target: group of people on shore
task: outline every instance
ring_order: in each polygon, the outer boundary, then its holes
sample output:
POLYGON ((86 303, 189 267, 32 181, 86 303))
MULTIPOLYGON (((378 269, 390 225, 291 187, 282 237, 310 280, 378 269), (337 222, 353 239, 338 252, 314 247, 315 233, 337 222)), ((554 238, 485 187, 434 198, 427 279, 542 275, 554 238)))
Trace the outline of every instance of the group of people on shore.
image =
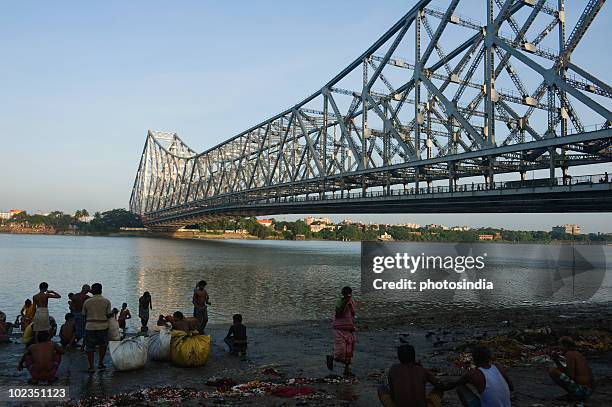
MULTIPOLYGON (((64 351, 80 346, 87 354, 88 372, 94 372, 94 352, 98 350, 98 369, 105 369, 104 360, 109 340, 121 340, 125 334, 126 322, 131 316, 127 303, 122 304, 121 310, 111 308, 111 302, 102 295, 102 284, 84 285, 78 294, 69 294, 69 311, 59 332, 60 344, 50 342, 56 332, 56 325, 48 310, 48 299, 58 299, 62 296, 49 288, 47 283, 43 282, 31 300, 26 300, 21 312, 21 324, 27 348, 18 365, 20 371, 25 366, 29 371, 33 381, 54 382, 64 351), (25 339, 27 329, 31 330, 29 339, 25 339)), ((511 379, 502 367, 495 365, 490 349, 482 346, 473 347, 471 354, 475 368, 471 369, 456 381, 444 384, 417 361, 415 348, 407 343, 397 347, 398 363, 390 367, 386 385, 379 387, 378 395, 383 407, 399 407, 406 406, 429 407, 440 406, 444 391, 456 389, 459 398, 464 406, 507 407, 511 405, 510 396, 513 386, 511 379), (433 391, 426 395, 426 383, 433 385, 433 391)), ((566 391, 572 400, 584 400, 592 394, 595 383, 591 369, 585 357, 577 350, 574 341, 569 337, 563 337, 558 341, 562 353, 550 355, 557 366, 548 372, 554 382, 566 391)), ((327 368, 334 370, 334 362, 344 364, 344 376, 354 377, 351 368, 356 342, 355 324, 356 306, 350 287, 344 287, 336 303, 332 320, 333 342, 333 354, 326 357, 327 368)), ((171 315, 160 315, 155 326, 203 334, 208 322, 208 308, 211 304, 204 279, 197 283, 192 295, 193 317, 186 318, 181 311, 176 311, 171 315)), ((247 347, 246 327, 242 323, 242 315, 235 314, 230 328, 224 340, 231 354, 245 355, 247 347)), ((149 311, 153 309, 151 294, 146 292, 138 300, 141 335, 148 331, 149 311)), ((0 329, 6 321, 6 316, 0 312, 0 329)))
MULTIPOLYGON (((26 349, 18 364, 18 371, 26 367, 31 376, 30 383, 46 382, 51 383, 55 381, 62 355, 67 351, 78 348, 87 354, 88 373, 95 373, 94 362, 96 349, 98 353, 97 369, 105 369, 104 361, 109 341, 120 341, 126 336, 127 322, 132 316, 127 303, 122 303, 121 310, 111 307, 111 301, 102 295, 102 284, 83 285, 80 292, 68 294, 68 312, 65 316, 65 321, 59 331, 59 343, 51 342, 57 331, 57 325, 54 318, 50 315, 48 306, 49 300, 62 298, 61 294, 49 289, 48 283, 42 282, 39 286, 39 292, 25 302, 15 323, 10 325, 11 329, 17 326, 21 328, 26 349)), ((186 318, 181 311, 176 311, 171 315, 160 315, 156 325, 156 330, 166 327, 193 333, 203 334, 208 322, 207 307, 211 305, 205 281, 201 280, 197 284, 192 294, 193 317, 186 318)), ((242 316, 237 314, 233 316, 233 323, 224 341, 228 346, 230 353, 245 356, 247 345, 246 328, 242 323, 242 316)), ((138 300, 138 316, 140 320, 140 335, 144 335, 148 332, 149 312, 153 309, 151 295, 147 290, 138 300)), ((2 332, 7 331, 6 315, 2 313, 0 328, 2 332)))
MULTIPOLYGON (((440 381, 417 361, 415 348, 409 344, 403 344, 397 348, 398 363, 389 368, 387 378, 387 384, 379 387, 378 392, 379 400, 384 407, 440 407, 444 391, 455 389, 462 404, 468 407, 511 407, 511 393, 514 389, 513 383, 504 369, 494 363, 491 351, 486 346, 475 346, 471 352, 474 368, 470 369, 457 380, 446 384, 440 381), (426 391, 427 382, 434 387, 428 395, 426 391)), ((565 390, 569 399, 579 401, 585 400, 592 394, 595 384, 593 373, 585 357, 578 351, 572 338, 565 336, 559 339, 560 354, 550 355, 557 366, 549 370, 549 377, 560 387, 565 390)), ((354 376, 350 368, 355 350, 356 338, 354 321, 356 304, 352 297, 352 289, 348 286, 343 288, 336 304, 332 321, 334 339, 333 354, 326 357, 327 368, 333 370, 335 361, 344 364, 344 375, 350 377, 354 376)))

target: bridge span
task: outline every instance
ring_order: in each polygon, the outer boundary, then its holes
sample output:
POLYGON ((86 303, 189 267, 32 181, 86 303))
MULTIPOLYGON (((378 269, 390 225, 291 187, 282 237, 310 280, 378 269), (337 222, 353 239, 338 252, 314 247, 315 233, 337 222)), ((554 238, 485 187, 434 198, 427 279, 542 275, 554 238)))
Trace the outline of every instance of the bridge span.
MULTIPOLYGON (((581 41, 590 41, 587 31, 603 7, 606 0, 587 0, 579 10, 576 2, 536 0, 483 0, 482 17, 473 8, 461 9, 461 0, 446 0, 444 8, 434 7, 431 0, 421 0, 363 53, 316 92, 294 106, 200 154, 191 149, 174 133, 148 131, 129 205, 149 227, 175 228, 215 217, 299 213, 443 213, 476 212, 573 212, 612 211, 612 188, 607 173, 584 176, 590 166, 597 171, 612 170, 612 89, 600 76, 589 71, 573 54, 581 41)), ((611 75, 605 66, 600 73, 611 75)))

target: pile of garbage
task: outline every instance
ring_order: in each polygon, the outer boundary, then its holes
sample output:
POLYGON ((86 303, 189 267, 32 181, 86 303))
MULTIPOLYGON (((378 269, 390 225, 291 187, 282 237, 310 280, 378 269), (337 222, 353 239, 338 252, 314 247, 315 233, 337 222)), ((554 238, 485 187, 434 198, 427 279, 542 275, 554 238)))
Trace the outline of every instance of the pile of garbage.
POLYGON ((267 395, 286 398, 293 398, 301 400, 330 399, 334 397, 324 391, 311 386, 313 384, 327 384, 352 383, 355 379, 348 379, 335 375, 330 375, 322 378, 309 378, 301 377, 282 380, 276 382, 264 380, 254 380, 243 383, 236 383, 232 378, 212 378, 206 381, 205 385, 216 388, 211 391, 200 391, 193 388, 164 387, 158 388, 149 388, 127 393, 122 393, 110 396, 93 396, 79 400, 71 400, 64 404, 68 407, 92 407, 96 406, 105 407, 132 406, 145 406, 161 403, 165 405, 178 406, 187 400, 210 399, 243 398, 267 395))
POLYGON ((190 400, 205 397, 206 393, 192 388, 160 387, 162 388, 150 388, 128 393, 122 393, 110 396, 93 396, 78 400, 70 400, 65 405, 69 407, 110 407, 139 405, 144 406, 163 402, 168 405, 177 406, 181 405, 183 400, 190 400))
POLYGON ((546 327, 535 329, 525 329, 497 335, 480 341, 467 343, 458 348, 459 353, 451 359, 454 368, 463 370, 474 367, 469 349, 476 345, 483 345, 488 347, 492 352, 496 363, 507 366, 520 365, 529 365, 552 362, 550 354, 559 352, 558 341, 561 336, 569 336, 573 338, 579 351, 586 352, 595 352, 612 350, 612 333, 600 330, 570 330, 556 331, 546 327))

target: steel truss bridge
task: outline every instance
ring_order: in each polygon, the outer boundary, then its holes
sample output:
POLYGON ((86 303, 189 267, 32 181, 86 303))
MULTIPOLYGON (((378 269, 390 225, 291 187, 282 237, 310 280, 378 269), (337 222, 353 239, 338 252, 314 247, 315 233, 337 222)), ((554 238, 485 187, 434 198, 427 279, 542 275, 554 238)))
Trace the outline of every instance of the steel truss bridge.
POLYGON ((130 201, 130 211, 142 215, 146 226, 171 229, 216 217, 290 213, 521 212, 612 211, 612 187, 607 175, 571 176, 571 167, 611 162, 612 156, 612 88, 571 56, 602 9, 606 0, 573 1, 553 0, 481 0, 482 8, 474 7, 474 1, 446 0, 445 8, 438 8, 429 0, 421 0, 359 57, 318 90, 298 104, 204 152, 198 154, 173 133, 148 131, 130 201), (483 23, 466 16, 481 11, 483 23), (565 26, 570 14, 575 21, 570 28, 565 26))

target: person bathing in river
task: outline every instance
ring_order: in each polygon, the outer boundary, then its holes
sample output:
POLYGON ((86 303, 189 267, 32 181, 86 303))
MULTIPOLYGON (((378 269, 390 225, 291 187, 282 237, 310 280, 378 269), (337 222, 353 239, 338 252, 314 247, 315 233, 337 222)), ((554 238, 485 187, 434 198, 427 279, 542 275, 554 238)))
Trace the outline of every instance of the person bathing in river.
POLYGON ((209 296, 207 291, 205 287, 207 285, 206 281, 202 280, 198 282, 193 294, 192 302, 194 306, 194 311, 193 315, 197 320, 198 327, 197 328, 200 334, 204 334, 204 330, 207 324, 208 320, 208 315, 207 306, 211 304, 209 300, 209 296))
POLYGON ((441 405, 442 396, 444 389, 444 385, 429 371, 416 362, 415 348, 407 343, 397 348, 397 355, 400 363, 394 365, 389 369, 388 376, 388 386, 380 386, 378 390, 378 396, 383 406, 388 407, 436 407, 441 405), (428 396, 426 393, 426 383, 432 384, 435 388, 428 396))
POLYGON ((31 377, 28 383, 35 384, 39 381, 44 381, 50 384, 55 380, 57 371, 61 362, 61 356, 64 352, 63 348, 57 344, 50 341, 50 337, 48 331, 39 331, 37 334, 36 343, 28 346, 18 365, 18 370, 22 372, 24 365, 30 373, 31 377))
POLYGON ((126 321, 131 318, 131 314, 128 308, 128 304, 127 303, 123 303, 118 318, 118 322, 119 326, 124 332, 125 334, 126 328, 126 321))
POLYGON ((48 285, 45 281, 39 284, 39 293, 33 296, 33 303, 36 307, 36 311, 34 315, 32 330, 35 332, 45 331, 48 333, 51 327, 49 320, 48 303, 49 298, 53 298, 58 299, 62 296, 54 291, 48 289, 48 285))
POLYGON ((356 339, 354 322, 355 312, 355 303, 352 297, 352 289, 346 285, 341 292, 342 296, 336 303, 334 316, 332 324, 334 338, 333 355, 328 355, 326 360, 328 369, 333 370, 334 362, 335 361, 345 364, 344 373, 345 376, 354 376, 350 370, 356 339))
POLYGON ((32 302, 30 299, 25 299, 25 303, 20 312, 21 318, 21 331, 23 332, 33 321, 36 310, 36 306, 32 302))
POLYGON ((141 321, 141 331, 145 333, 148 329, 149 311, 152 310, 152 299, 150 293, 146 290, 139 299, 139 317, 141 321))
POLYGON ((510 392, 514 390, 512 382, 504 370, 491 362, 491 352, 486 346, 478 346, 471 350, 472 356, 476 369, 471 369, 458 380, 446 386, 447 391, 455 387, 460 400, 464 406, 469 407, 473 406, 490 407, 511 407, 510 392), (477 390, 478 396, 466 386, 469 384, 477 390))
POLYGON ((592 371, 585 357, 575 349, 576 347, 572 338, 566 336, 559 338, 559 344, 564 354, 566 361, 566 366, 562 365, 557 354, 553 355, 552 358, 558 368, 549 369, 549 375, 554 382, 565 390, 570 398, 581 401, 589 397, 593 392, 595 383, 592 371))
MULTIPOLYGON (((82 285, 82 287, 80 292, 73 295, 70 303, 75 320, 75 336, 77 343, 84 337, 85 331, 85 326, 86 322, 82 312, 83 305, 87 299, 91 298, 89 294, 91 289, 91 288, 88 284, 82 285)), ((82 351, 84 348, 84 342, 83 344, 82 351)))

